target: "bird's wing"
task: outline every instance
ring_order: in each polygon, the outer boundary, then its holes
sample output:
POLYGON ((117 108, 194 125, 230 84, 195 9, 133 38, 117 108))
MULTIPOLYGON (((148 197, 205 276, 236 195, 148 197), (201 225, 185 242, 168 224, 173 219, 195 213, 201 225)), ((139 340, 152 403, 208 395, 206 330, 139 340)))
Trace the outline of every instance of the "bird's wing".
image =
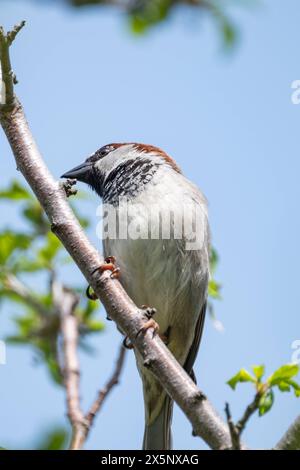
POLYGON ((196 326, 194 339, 186 360, 184 366, 184 368, 186 371, 191 377, 196 384, 196 378, 193 370, 193 366, 197 355, 201 339, 205 320, 207 303, 205 302, 201 310, 196 326))

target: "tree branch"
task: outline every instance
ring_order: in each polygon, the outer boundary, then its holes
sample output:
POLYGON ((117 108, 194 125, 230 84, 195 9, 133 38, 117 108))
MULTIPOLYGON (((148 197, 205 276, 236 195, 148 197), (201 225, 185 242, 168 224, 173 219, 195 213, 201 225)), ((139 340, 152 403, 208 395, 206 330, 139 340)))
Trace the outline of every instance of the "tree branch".
POLYGON ((110 379, 109 379, 104 387, 99 391, 97 396, 95 400, 90 409, 86 415, 86 420, 91 427, 92 425, 96 414, 100 411, 105 400, 111 391, 119 382, 120 375, 123 368, 126 352, 126 350, 122 343, 121 343, 117 360, 115 366, 115 368, 110 379))
POLYGON ((235 424, 232 419, 229 405, 227 402, 225 408, 225 412, 230 433, 231 437, 232 447, 233 450, 241 450, 242 448, 241 439, 241 435, 245 428, 249 420, 254 413, 258 410, 259 406, 259 401, 261 396, 258 392, 254 398, 252 402, 248 405, 243 415, 239 421, 235 424))
POLYGON ((246 425, 253 414, 258 410, 259 406, 259 402, 261 397, 261 393, 257 393, 254 398, 252 402, 248 405, 241 419, 237 422, 236 427, 240 437, 244 430, 246 426, 246 425))
POLYGON ((233 450, 240 450, 241 447, 240 442, 240 435, 238 430, 232 419, 229 403, 226 403, 225 408, 225 412, 229 429, 231 437, 232 447, 233 450))
POLYGON ((80 398, 80 369, 77 351, 78 343, 78 321, 75 315, 75 310, 79 300, 77 295, 71 290, 66 288, 60 283, 54 279, 52 283, 52 290, 54 303, 60 315, 62 338, 63 336, 63 377, 66 390, 68 415, 72 428, 72 436, 70 449, 79 449, 84 441, 87 427, 83 413, 81 409, 80 398))
POLYGON ((0 90, 3 96, 0 95, 2 99, 0 101, 0 108, 8 110, 12 108, 15 104, 14 87, 14 83, 17 81, 11 67, 10 57, 9 53, 9 49, 11 45, 16 37, 18 33, 25 25, 25 21, 23 21, 14 27, 13 30, 5 34, 3 27, 0 26, 0 56, 1 70, 0 79, 2 75, 2 85, 0 82, 0 90))
POLYGON ((300 450, 300 414, 288 429, 284 435, 275 447, 275 450, 300 450))
POLYGON ((20 281, 15 275, 10 273, 5 276, 3 282, 3 286, 9 291, 13 293, 21 299, 23 299, 27 304, 29 306, 38 312, 42 316, 46 318, 49 317, 49 311, 32 293, 27 287, 27 286, 20 281))
MULTIPOLYGON (((18 167, 31 187, 50 220, 52 229, 61 241, 105 307, 111 319, 115 321, 120 329, 128 336, 143 359, 145 367, 149 368, 186 415, 192 424, 194 433, 204 439, 212 449, 223 449, 231 447, 231 440, 226 423, 220 418, 208 400, 178 363, 158 336, 154 338, 152 332, 149 328, 144 335, 137 334, 145 323, 146 319, 143 311, 137 308, 116 279, 111 279, 107 271, 101 274, 97 268, 103 263, 103 259, 90 243, 70 208, 67 202, 65 192, 51 175, 43 160, 29 128, 22 107, 16 99, 13 108, 1 108, 0 113, 0 121, 11 147, 18 167)), ((3 44, 3 30, 0 30, 0 36, 3 44)), ((4 72, 2 61, 2 74, 4 72)))
POLYGON ((77 450, 82 448, 89 434, 95 417, 102 407, 103 403, 115 385, 117 385, 124 364, 125 352, 125 348, 121 345, 119 355, 114 372, 103 389, 99 391, 97 397, 85 416, 82 410, 80 400, 80 368, 78 354, 79 327, 75 312, 79 299, 77 295, 71 290, 64 286, 54 278, 52 284, 52 292, 55 306, 60 315, 62 338, 63 336, 63 374, 66 391, 68 416, 72 427, 72 436, 70 446, 70 450, 77 450))

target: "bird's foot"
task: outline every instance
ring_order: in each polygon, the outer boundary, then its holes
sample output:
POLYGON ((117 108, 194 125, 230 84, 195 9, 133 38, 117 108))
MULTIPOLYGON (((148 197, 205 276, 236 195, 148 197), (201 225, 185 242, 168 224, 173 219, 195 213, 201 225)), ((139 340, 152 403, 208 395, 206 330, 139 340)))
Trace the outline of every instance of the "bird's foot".
MULTIPOLYGON (((156 312, 156 308, 150 307, 146 305, 142 305, 141 308, 143 310, 144 314, 147 319, 146 323, 142 326, 136 335, 137 338, 141 333, 145 333, 149 328, 153 329, 153 338, 159 331, 159 325, 153 318, 156 312)), ((160 339, 167 345, 169 341, 170 326, 168 328, 164 334, 159 334, 160 339)), ((134 346, 128 337, 129 336, 126 336, 123 341, 123 346, 127 349, 134 349, 134 346)))
POLYGON ((128 336, 126 336, 123 341, 123 346, 127 349, 132 350, 130 349, 134 349, 134 346, 130 340, 128 336))
POLYGON ((159 330, 159 326, 157 322, 152 318, 151 318, 141 327, 136 336, 137 336, 142 333, 145 333, 148 329, 152 329, 153 331, 153 337, 157 334, 159 330))
POLYGON ((142 305, 141 308, 142 309, 145 316, 147 318, 147 322, 141 327, 136 336, 136 338, 139 334, 144 333, 149 329, 153 329, 153 337, 157 334, 159 330, 159 326, 158 324, 153 318, 156 312, 156 308, 150 307, 146 305, 142 305))
POLYGON ((140 308, 142 309, 145 316, 150 320, 156 313, 156 309, 152 307, 150 307, 146 305, 142 305, 140 308))
POLYGON ((113 279, 118 279, 120 276, 120 268, 116 266, 116 259, 114 256, 110 256, 105 258, 105 263, 98 267, 94 272, 98 270, 102 273, 103 272, 108 270, 111 271, 110 277, 113 279))
MULTIPOLYGON (((110 256, 105 258, 105 262, 94 270, 92 273, 92 276, 95 272, 99 271, 102 273, 105 271, 111 271, 110 275, 111 279, 118 279, 120 275, 120 268, 116 266, 115 261, 116 263, 116 260, 114 256, 110 256)), ((86 290, 86 296, 91 300, 96 300, 98 299, 97 295, 93 292, 91 292, 91 286, 89 285, 86 290)))

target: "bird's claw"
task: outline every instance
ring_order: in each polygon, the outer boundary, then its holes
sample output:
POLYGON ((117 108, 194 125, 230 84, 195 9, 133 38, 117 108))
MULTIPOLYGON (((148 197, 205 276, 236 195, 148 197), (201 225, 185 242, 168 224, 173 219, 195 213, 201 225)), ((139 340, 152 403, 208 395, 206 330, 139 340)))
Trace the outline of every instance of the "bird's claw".
POLYGON ((159 330, 159 326, 157 322, 152 318, 151 318, 141 327, 136 336, 137 337, 140 335, 138 334, 145 333, 149 328, 153 329, 153 337, 157 334, 159 330))
MULTIPOLYGON (((92 276, 95 272, 100 271, 101 274, 105 271, 111 271, 110 278, 113 279, 118 279, 120 275, 120 268, 115 265, 116 260, 114 256, 110 256, 105 258, 105 262, 101 265, 96 268, 92 273, 92 276)), ((98 299, 97 295, 93 292, 91 292, 91 286, 89 285, 86 290, 86 295, 89 299, 94 301, 98 299)))
POLYGON ((150 307, 146 305, 142 305, 141 308, 143 311, 145 316, 149 319, 151 319, 156 313, 156 309, 152 307, 150 307))
POLYGON ((126 336, 123 341, 123 345, 126 349, 130 349, 130 350, 134 348, 134 347, 128 336, 126 336))
POLYGON ((103 264, 98 268, 95 270, 100 270, 101 273, 108 270, 111 271, 111 275, 109 276, 113 279, 115 279, 119 278, 120 274, 120 268, 116 266, 116 259, 114 256, 110 256, 105 258, 105 263, 103 264))

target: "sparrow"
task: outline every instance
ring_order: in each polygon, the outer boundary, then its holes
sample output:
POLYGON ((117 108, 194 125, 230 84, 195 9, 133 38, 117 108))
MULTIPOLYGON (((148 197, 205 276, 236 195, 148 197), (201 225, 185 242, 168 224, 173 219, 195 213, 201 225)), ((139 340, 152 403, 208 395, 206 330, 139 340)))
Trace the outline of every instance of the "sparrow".
MULTIPOLYGON (((88 185, 99 195, 106 207, 116 214, 118 230, 108 231, 103 239, 103 248, 107 263, 103 269, 109 269, 115 274, 120 274, 119 279, 127 293, 138 306, 145 305, 155 308, 155 324, 159 329, 159 333, 177 360, 195 381, 193 367, 199 347, 205 318, 209 272, 210 235, 207 213, 207 202, 201 191, 188 179, 182 173, 175 161, 160 148, 150 145, 135 143, 113 143, 104 146, 86 159, 84 163, 63 174, 62 178, 75 179, 88 185), (126 222, 126 237, 121 226, 126 222), (127 204, 124 218, 124 200, 127 204), (186 224, 188 229, 184 230, 186 224)), ((145 414, 145 427, 143 443, 143 450, 168 450, 172 447, 171 428, 173 404, 170 397, 150 371, 145 368, 138 352, 134 350, 138 369, 142 380, 145 414)), ((149 327, 154 327, 154 322, 150 320, 149 327)))

